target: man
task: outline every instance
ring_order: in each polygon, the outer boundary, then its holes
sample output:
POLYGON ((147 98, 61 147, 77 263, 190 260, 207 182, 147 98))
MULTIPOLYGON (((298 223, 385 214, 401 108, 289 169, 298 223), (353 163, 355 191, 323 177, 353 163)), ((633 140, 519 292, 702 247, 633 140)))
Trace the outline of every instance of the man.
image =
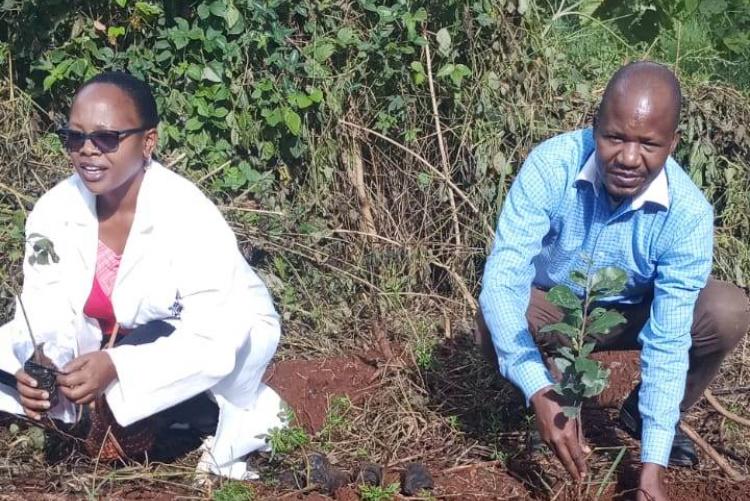
POLYGON ((676 76, 662 65, 644 61, 628 64, 615 73, 606 88, 593 128, 559 135, 533 149, 511 187, 498 222, 496 239, 485 268, 478 331, 479 341, 499 367, 501 374, 520 388, 535 411, 540 435, 576 480, 585 477, 584 447, 577 438, 574 423, 562 415, 563 403, 551 388, 554 380, 542 360, 537 344, 549 355, 564 341, 558 336, 538 332, 542 326, 560 321, 563 313, 544 298, 545 290, 562 283, 583 296, 583 289, 568 278, 572 270, 586 271, 589 258, 595 268, 616 266, 628 272, 627 287, 612 303, 629 321, 598 339, 598 349, 641 349, 641 383, 625 401, 620 416, 625 429, 642 441, 639 499, 666 500, 662 477, 667 464, 694 464, 697 460, 691 442, 675 429, 681 413, 693 405, 716 374, 724 357, 733 349, 750 325, 747 297, 737 287, 709 278, 712 261, 713 208, 671 156, 677 144, 681 94, 676 76))

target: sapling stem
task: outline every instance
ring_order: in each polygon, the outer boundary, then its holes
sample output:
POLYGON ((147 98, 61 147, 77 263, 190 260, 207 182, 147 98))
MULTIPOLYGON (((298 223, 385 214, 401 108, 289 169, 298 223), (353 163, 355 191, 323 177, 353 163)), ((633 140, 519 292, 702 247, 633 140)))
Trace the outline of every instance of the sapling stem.
POLYGON ((37 344, 34 336, 32 330, 28 316, 23 302, 19 293, 16 297, 21 308, 22 313, 26 323, 33 348, 33 352, 32 357, 35 363, 41 363, 41 358, 38 353, 37 344))

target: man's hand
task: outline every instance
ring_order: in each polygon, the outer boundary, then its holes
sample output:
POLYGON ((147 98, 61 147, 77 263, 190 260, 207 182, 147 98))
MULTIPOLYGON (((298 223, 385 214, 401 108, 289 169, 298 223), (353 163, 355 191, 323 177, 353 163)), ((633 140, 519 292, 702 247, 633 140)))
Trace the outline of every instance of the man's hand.
POLYGON ((77 404, 86 404, 92 401, 106 389, 109 384, 117 378, 116 370, 109 355, 106 351, 99 351, 77 357, 62 369, 67 374, 58 376, 57 381, 63 394, 70 400, 77 404))
POLYGON ((40 420, 42 416, 50 407, 49 394, 46 390, 37 389, 38 384, 36 380, 29 375, 22 369, 15 373, 16 381, 16 388, 19 393, 22 406, 26 415, 30 418, 36 420, 40 420))
POLYGON ((644 463, 640 476, 639 489, 636 499, 638 501, 670 501, 664 489, 663 478, 664 468, 660 465, 652 463, 644 463))
POLYGON ((560 397, 548 386, 535 393, 530 399, 535 411, 538 429, 541 437, 553 450, 558 458, 570 474, 576 481, 580 481, 586 476, 587 470, 585 456, 588 448, 581 444, 577 435, 577 426, 574 420, 568 419, 563 413, 560 397))

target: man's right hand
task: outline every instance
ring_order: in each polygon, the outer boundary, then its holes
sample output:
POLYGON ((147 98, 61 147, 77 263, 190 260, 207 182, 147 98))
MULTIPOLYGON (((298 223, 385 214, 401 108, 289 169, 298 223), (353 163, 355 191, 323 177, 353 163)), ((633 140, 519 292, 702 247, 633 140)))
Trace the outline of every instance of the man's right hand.
POLYGON ((43 390, 37 388, 38 384, 36 380, 29 375, 22 369, 15 373, 16 381, 16 388, 20 395, 21 403, 25 413, 30 418, 36 420, 40 420, 42 416, 50 407, 49 395, 47 391, 43 390))
POLYGON ((548 386, 536 392, 531 398, 531 402, 535 410, 537 425, 541 438, 552 448, 558 458, 573 478, 577 481, 581 481, 586 475, 587 471, 584 448, 577 434, 577 425, 575 421, 567 418, 563 412, 560 397, 548 386))

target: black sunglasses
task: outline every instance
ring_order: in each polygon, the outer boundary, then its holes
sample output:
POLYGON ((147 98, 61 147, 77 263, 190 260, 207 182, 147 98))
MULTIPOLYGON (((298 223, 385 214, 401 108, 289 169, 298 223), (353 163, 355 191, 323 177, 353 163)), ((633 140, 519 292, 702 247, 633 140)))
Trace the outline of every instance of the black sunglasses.
POLYGON ((61 141, 68 152, 75 152, 80 150, 84 145, 86 141, 90 139, 95 147, 102 153, 111 153, 117 151, 121 140, 130 135, 146 131, 151 127, 141 127, 132 129, 120 130, 101 130, 90 133, 86 133, 66 128, 60 128, 57 133, 61 141))

